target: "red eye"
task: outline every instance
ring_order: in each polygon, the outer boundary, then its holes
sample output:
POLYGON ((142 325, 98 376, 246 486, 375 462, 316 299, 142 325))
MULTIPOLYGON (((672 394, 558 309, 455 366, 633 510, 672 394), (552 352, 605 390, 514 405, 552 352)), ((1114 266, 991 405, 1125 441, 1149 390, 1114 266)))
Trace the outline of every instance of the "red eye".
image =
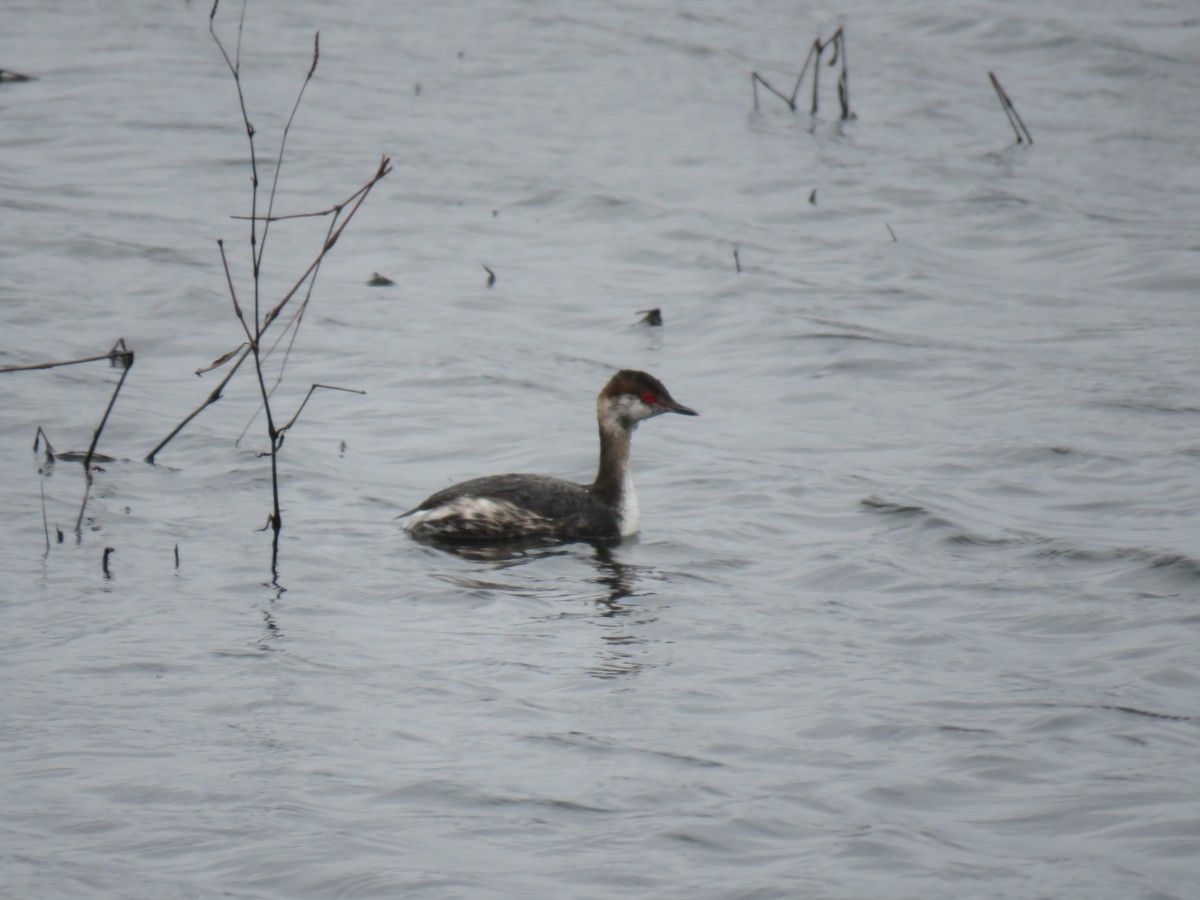
POLYGON ((649 406, 654 406, 659 405, 657 399, 652 391, 648 390, 643 393, 641 399, 643 403, 649 406))

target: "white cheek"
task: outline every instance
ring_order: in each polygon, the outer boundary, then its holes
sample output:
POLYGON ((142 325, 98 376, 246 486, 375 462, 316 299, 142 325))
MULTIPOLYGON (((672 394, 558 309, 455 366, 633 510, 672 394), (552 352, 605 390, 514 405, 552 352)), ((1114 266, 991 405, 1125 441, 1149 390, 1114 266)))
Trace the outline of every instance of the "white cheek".
POLYGON ((643 420, 656 415, 660 410, 645 403, 638 398, 631 395, 623 395, 610 402, 605 414, 605 423, 610 429, 616 427, 626 427, 625 422, 632 426, 643 420))

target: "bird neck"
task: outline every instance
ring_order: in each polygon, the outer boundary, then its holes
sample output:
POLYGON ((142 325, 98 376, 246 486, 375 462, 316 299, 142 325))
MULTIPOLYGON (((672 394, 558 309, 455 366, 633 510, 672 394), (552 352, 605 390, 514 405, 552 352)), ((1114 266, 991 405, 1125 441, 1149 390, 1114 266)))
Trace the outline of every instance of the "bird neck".
POLYGON ((593 494, 606 505, 620 509, 625 492, 633 487, 629 475, 629 463, 632 432, 637 423, 627 427, 601 416, 599 424, 600 456, 597 474, 591 489, 593 494))

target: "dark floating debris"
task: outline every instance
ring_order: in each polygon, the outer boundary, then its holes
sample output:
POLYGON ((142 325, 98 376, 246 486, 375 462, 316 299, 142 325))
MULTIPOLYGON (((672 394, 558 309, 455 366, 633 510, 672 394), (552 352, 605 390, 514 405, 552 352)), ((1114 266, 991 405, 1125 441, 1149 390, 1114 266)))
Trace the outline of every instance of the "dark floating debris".
POLYGON ((898 242, 898 239, 895 233, 890 224, 886 223, 884 224, 892 238, 893 242, 898 242))
POLYGON ((110 578, 111 574, 109 566, 109 562, 110 556, 116 551, 111 547, 105 547, 103 552, 102 563, 102 569, 106 578, 110 578))
POLYGON ((738 249, 734 247, 733 252, 733 257, 735 264, 735 269, 737 273, 741 273, 742 269, 740 262, 739 253, 738 249))
POLYGON ((1033 139, 1008 95, 993 72, 989 70, 988 75, 1012 127, 1016 135, 1017 143, 1033 143, 1033 139))
POLYGON ((37 80, 32 76, 26 75, 9 70, 0 68, 0 82, 27 82, 37 80))
POLYGON ((637 315, 645 315, 637 324, 645 324, 651 326, 662 326, 663 320, 660 307, 638 311, 637 315))
POLYGON ((391 286, 395 284, 395 282, 389 278, 375 271, 366 283, 371 286, 391 286))
POLYGON ((488 274, 487 282, 486 283, 489 288, 493 287, 496 282, 496 274, 488 266, 484 265, 482 267, 488 274))
POLYGON ((819 38, 814 40, 790 94, 784 94, 756 72, 751 75, 755 112, 759 110, 758 89, 759 84, 784 101, 792 112, 796 111, 796 98, 809 65, 813 64, 813 81, 810 114, 815 115, 818 111, 819 77, 822 54, 828 49, 833 48, 827 65, 831 67, 841 62, 841 67, 837 83, 837 90, 841 111, 841 120, 855 118, 850 109, 848 78, 848 64, 846 44, 843 28, 839 27, 829 39, 822 43, 819 38))
POLYGON ((808 202, 813 206, 817 205, 817 189, 813 188, 811 191, 808 198, 808 202))
POLYGON ((177 542, 174 547, 174 567, 177 571, 180 567, 180 559, 179 546, 177 542))

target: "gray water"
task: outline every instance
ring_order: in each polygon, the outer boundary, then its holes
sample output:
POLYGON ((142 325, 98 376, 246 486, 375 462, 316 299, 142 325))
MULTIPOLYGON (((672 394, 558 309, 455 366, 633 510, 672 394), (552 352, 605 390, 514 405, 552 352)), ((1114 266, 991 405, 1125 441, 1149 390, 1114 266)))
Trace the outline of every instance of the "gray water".
MULTIPOLYGON (((12 898, 627 897, 1195 897, 1200 873, 1200 357, 1199 353, 1200 22, 1193 2, 1105 4, 866 2, 841 8, 780 2, 251 2, 242 45, 243 79, 265 184, 319 29, 320 61, 289 136, 275 212, 326 210, 365 182, 386 152, 394 163, 324 263, 274 404, 286 419, 314 381, 367 392, 314 394, 280 453, 284 523, 277 576, 271 570, 267 444, 256 396, 249 368, 149 466, 141 459, 222 377, 194 374, 241 341, 214 239, 224 238, 240 299, 248 305, 249 168, 235 92, 198 2, 14 2, 5 6, 0 65, 38 78, 0 85, 0 366, 102 356, 121 337, 137 356, 97 446, 105 455, 76 533, 84 487, 81 464, 30 450, 39 424, 59 450, 86 450, 121 371, 100 363, 1 375, 0 882, 12 898), (645 423, 633 446, 643 534, 608 551, 581 544, 468 559, 408 541, 392 517, 453 480, 516 469, 588 480, 595 464, 593 395, 617 367, 647 369, 702 416, 645 423), (751 96, 752 70, 789 89, 812 40, 846 26, 853 120, 839 121, 834 67, 822 70, 821 110, 751 96), (995 70, 1036 141, 1018 146, 986 76, 995 70), (647 307, 662 308, 662 328, 637 324, 647 307)), ((303 218, 272 226, 263 274, 264 302, 274 302, 314 256, 327 221, 303 218)), ((232 50, 239 7, 230 2, 216 26, 232 50)))

